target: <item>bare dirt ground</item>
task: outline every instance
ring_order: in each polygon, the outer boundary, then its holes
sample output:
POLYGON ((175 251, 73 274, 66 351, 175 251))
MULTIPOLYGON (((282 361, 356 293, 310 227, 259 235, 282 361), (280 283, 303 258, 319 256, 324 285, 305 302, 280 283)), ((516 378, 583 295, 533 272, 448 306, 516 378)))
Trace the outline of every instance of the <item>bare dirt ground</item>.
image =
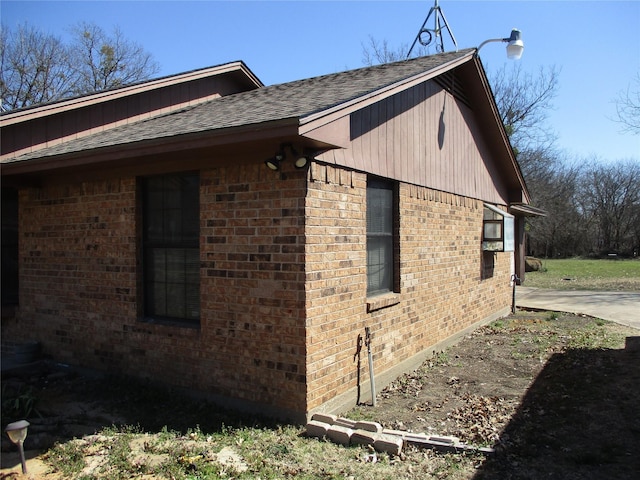
MULTIPOLYGON (((413 464, 415 470, 396 468, 396 474, 343 475, 338 478, 412 478, 410 471, 430 472, 420 478, 579 479, 636 479, 640 470, 640 408, 640 331, 587 317, 541 312, 522 312, 475 331, 453 347, 424 363, 418 370, 402 376, 378 394, 377 407, 359 406, 345 416, 375 420, 391 428, 459 437, 465 443, 496 448, 495 456, 467 458, 447 457, 445 467, 434 468, 435 462, 444 463, 438 453, 426 455, 409 449, 401 460, 413 464)), ((28 417, 32 424, 26 446, 31 478, 63 478, 62 474, 51 474, 51 445, 82 437, 91 439, 86 448, 93 448, 92 461, 100 462, 96 456, 100 439, 93 434, 110 425, 136 425, 146 432, 159 432, 167 425, 184 433, 197 424, 202 432, 217 431, 239 422, 233 413, 211 409, 211 405, 194 403, 188 410, 179 407, 181 398, 153 386, 123 379, 89 376, 44 365, 37 369, 2 377, 3 425, 8 422, 12 407, 30 410, 11 413, 28 417)), ((3 438, 0 478, 21 478, 15 447, 3 438)), ((308 473, 304 478, 337 478, 325 474, 313 476, 313 467, 299 465, 290 471, 308 473)), ((291 458, 296 458, 296 440, 282 439, 282 445, 291 445, 291 458)), ((130 475, 117 478, 174 478, 130 475)), ((149 448, 150 439, 137 442, 149 448)), ((110 448, 102 448, 103 455, 109 455, 110 448)), ((194 440, 183 435, 185 443, 194 440)))
POLYGON ((359 406, 364 415, 377 418, 390 427, 459 437, 469 444, 495 446, 497 454, 482 465, 474 478, 547 478, 570 479, 640 478, 640 410, 637 403, 640 396, 640 331, 588 317, 550 312, 522 312, 477 330, 455 346, 424 364, 416 371, 402 376, 382 392, 375 414, 359 406))

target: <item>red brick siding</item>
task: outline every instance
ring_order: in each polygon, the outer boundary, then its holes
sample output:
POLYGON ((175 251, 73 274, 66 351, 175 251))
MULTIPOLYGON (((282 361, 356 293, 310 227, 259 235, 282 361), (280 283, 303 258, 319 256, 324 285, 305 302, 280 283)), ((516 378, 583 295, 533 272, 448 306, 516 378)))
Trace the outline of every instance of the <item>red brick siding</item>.
POLYGON ((173 384, 271 406, 289 412, 304 413, 355 387, 357 374, 354 359, 357 337, 367 326, 371 328, 376 372, 383 372, 441 340, 509 305, 510 254, 497 254, 494 278, 481 280, 481 250, 482 202, 407 184, 400 184, 400 291, 397 304, 368 313, 366 291, 366 174, 315 163, 307 172, 290 168, 275 173, 261 165, 218 168, 201 172, 201 325, 199 329, 140 321, 141 305, 136 179, 129 178, 25 189, 20 192, 20 306, 16 320, 2 326, 16 340, 40 340, 46 353, 63 362, 155 378, 173 384))
POLYGON ((63 362, 95 365, 109 368, 126 361, 129 357, 128 347, 121 343, 123 321, 136 316, 135 179, 117 180, 28 189, 20 191, 19 212, 19 267, 20 307, 18 316, 20 336, 42 340, 46 352, 63 362))
MULTIPOLYGON (((510 254, 497 254, 494 277, 481 281, 481 238, 483 205, 481 201, 405 184, 400 185, 400 303, 367 313, 366 302, 366 175, 323 165, 312 165, 307 205, 307 331, 309 410, 313 409, 356 386, 357 369, 354 359, 358 334, 364 335, 364 327, 370 327, 373 338, 372 344, 376 373, 381 373, 465 328, 503 309, 510 304, 510 254)), ((367 379, 367 373, 362 371, 362 378, 367 379)))
POLYGON ((306 180, 303 171, 271 172, 263 164, 249 167, 222 168, 202 173, 201 232, 202 285, 202 341, 207 347, 211 365, 209 388, 217 386, 239 398, 304 412, 306 395, 305 379, 304 244, 304 196, 306 180))
POLYGON ((201 329, 141 322, 139 242, 136 233, 136 178, 26 189, 20 195, 20 308, 16 321, 2 329, 17 340, 35 339, 41 341, 45 352, 58 361, 155 378, 174 384, 298 412, 305 412, 304 251, 304 196, 306 180, 304 171, 272 172, 263 166, 231 167, 201 172, 201 329))

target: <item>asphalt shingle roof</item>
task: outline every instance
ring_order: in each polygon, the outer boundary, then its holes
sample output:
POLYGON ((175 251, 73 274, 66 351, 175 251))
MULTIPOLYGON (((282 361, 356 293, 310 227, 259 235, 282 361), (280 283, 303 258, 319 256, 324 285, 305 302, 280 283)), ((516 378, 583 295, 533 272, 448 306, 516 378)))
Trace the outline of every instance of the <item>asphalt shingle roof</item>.
POLYGON ((222 97, 177 111, 117 127, 20 156, 7 161, 21 161, 138 142, 195 133, 294 118, 300 119, 369 94, 406 79, 446 64, 469 54, 473 48, 455 52, 440 54, 342 72, 270 86, 222 97))

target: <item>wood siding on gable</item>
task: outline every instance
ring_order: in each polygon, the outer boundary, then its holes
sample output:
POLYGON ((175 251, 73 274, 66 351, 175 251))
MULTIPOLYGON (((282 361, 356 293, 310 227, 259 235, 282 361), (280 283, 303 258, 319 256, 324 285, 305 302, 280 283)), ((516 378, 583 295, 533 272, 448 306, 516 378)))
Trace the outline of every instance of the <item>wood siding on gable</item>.
POLYGON ((9 124, 2 127, 1 137, 2 143, 2 158, 9 158, 59 144, 69 140, 79 138, 122 125, 142 120, 156 115, 165 114, 226 95, 235 93, 243 88, 233 83, 233 78, 227 76, 202 78, 182 84, 169 85, 156 90, 145 91, 84 106, 74 109, 61 110, 22 122, 9 124))
POLYGON ((351 139, 350 148, 328 152, 317 158, 324 161, 408 183, 491 202, 504 204, 508 203, 508 188, 500 182, 500 175, 491 157, 490 151, 482 135, 473 111, 433 81, 429 81, 406 90, 351 114, 351 139))

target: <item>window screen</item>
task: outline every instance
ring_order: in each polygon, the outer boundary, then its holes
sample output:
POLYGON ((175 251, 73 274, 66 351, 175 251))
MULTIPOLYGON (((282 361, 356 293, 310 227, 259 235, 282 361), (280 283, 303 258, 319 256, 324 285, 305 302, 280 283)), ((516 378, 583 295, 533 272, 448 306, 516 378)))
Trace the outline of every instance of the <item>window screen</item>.
POLYGON ((394 192, 392 184, 379 180, 369 180, 367 190, 367 294, 371 295, 393 291, 394 271, 394 192))
POLYGON ((197 322, 200 316, 200 297, 199 293, 200 277, 199 244, 199 176, 195 174, 172 174, 143 179, 143 231, 145 316, 175 319, 197 322))

